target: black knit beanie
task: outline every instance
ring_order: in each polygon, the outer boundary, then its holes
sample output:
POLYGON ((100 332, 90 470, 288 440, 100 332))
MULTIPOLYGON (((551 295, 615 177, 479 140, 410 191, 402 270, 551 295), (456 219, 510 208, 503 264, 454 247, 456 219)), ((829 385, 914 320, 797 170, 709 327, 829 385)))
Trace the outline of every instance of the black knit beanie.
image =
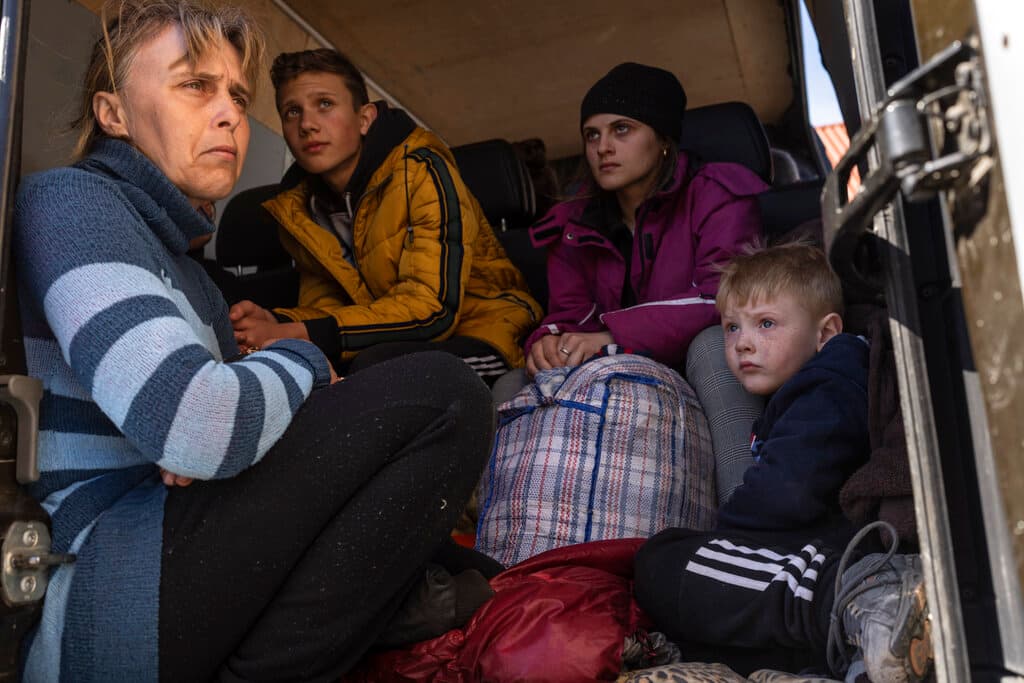
POLYGON ((635 63, 624 63, 615 67, 590 88, 582 101, 580 126, 592 115, 605 113, 626 116, 651 126, 655 131, 677 142, 680 138, 682 122, 687 100, 684 89, 674 74, 663 69, 635 63))

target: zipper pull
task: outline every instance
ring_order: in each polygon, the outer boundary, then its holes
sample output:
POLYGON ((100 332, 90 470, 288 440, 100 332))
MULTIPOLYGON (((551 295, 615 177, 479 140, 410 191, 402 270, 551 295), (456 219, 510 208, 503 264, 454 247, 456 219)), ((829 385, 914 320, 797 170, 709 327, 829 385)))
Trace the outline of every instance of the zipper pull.
POLYGON ((344 199, 348 213, 348 217, 350 222, 354 220, 353 211, 351 201, 351 192, 346 191, 344 194, 344 199))

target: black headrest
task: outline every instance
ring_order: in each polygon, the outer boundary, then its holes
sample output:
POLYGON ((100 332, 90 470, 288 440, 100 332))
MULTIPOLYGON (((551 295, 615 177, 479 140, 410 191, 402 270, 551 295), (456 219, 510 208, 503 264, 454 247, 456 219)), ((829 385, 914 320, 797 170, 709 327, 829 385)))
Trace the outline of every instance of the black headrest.
POLYGON ((227 204, 219 221, 215 245, 216 259, 219 265, 226 267, 245 266, 256 266, 260 268, 272 268, 289 264, 291 259, 280 243, 278 236, 278 224, 268 211, 260 205, 280 192, 280 185, 273 184, 251 188, 238 193, 227 204))
POLYGON ((800 172, 797 163, 792 155, 788 151, 777 148, 771 148, 770 152, 771 154, 773 170, 773 186, 780 187, 800 182, 800 172))
POLYGON ((525 164, 516 153, 511 143, 501 139, 494 139, 451 148, 463 180, 479 202, 488 220, 495 230, 500 230, 503 222, 510 228, 529 225, 535 219, 536 205, 532 182, 525 164))
POLYGON ((790 184, 783 187, 775 187, 757 196, 761 210, 764 233, 770 243, 777 241, 795 228, 804 224, 821 218, 820 198, 824 180, 819 178, 790 184))
POLYGON ((759 119, 751 107, 743 102, 727 102, 687 110, 683 120, 680 148, 696 153, 706 161, 739 163, 749 168, 770 185, 772 178, 772 165, 767 137, 759 119))

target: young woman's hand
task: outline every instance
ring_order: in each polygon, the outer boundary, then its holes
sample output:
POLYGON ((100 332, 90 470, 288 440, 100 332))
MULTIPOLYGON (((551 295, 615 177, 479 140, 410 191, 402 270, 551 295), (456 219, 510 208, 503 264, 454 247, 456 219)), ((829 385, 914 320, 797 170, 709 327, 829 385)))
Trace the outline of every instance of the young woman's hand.
POLYGON ((528 374, 532 377, 540 371, 558 367, 578 365, 605 346, 615 341, 609 332, 597 332, 595 333, 569 333, 561 335, 547 335, 541 338, 532 346, 526 365, 528 374))
POLYGON ((305 325, 301 323, 280 323, 271 312, 248 300, 244 300, 232 306, 229 311, 229 317, 234 328, 236 342, 243 347, 263 348, 272 340, 283 338, 296 338, 309 340, 305 325))
POLYGON ((565 359, 563 365, 568 366, 575 366, 580 364, 585 360, 600 351, 603 346, 615 343, 612 335, 608 332, 596 332, 594 333, 569 333, 561 336, 561 343, 559 347, 559 352, 565 359))
POLYGON ((526 364, 527 374, 531 377, 535 376, 538 372, 556 367, 560 367, 564 364, 558 349, 562 337, 558 335, 545 335, 536 341, 531 348, 526 364))

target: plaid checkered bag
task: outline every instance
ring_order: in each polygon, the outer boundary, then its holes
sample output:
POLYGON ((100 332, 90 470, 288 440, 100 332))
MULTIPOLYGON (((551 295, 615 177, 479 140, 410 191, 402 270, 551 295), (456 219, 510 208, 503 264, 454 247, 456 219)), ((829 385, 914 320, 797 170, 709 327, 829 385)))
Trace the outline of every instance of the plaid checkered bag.
POLYGON ((707 422, 692 389, 678 373, 642 355, 621 354, 598 356, 577 367, 543 371, 514 398, 498 407, 499 426, 493 451, 477 492, 481 504, 475 547, 507 566, 553 548, 594 540, 650 536, 666 527, 681 526, 701 530, 713 526, 717 504, 713 452, 707 422))

